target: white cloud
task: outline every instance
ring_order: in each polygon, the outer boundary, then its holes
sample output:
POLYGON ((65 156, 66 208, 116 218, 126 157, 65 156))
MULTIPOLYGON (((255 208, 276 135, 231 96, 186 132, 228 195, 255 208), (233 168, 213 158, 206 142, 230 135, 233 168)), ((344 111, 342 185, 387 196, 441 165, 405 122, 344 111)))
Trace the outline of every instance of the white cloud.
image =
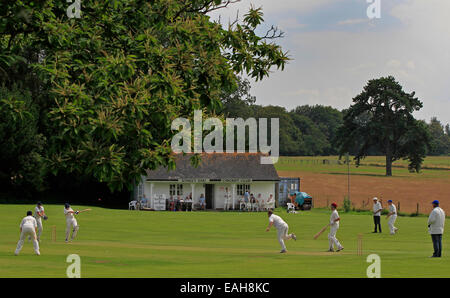
MULTIPOLYGON (((252 91, 257 98, 257 103, 266 105, 271 104, 281 105, 290 108, 303 104, 318 104, 331 105, 339 109, 346 108, 352 103, 352 98, 361 92, 368 80, 393 74, 407 92, 416 91, 416 95, 424 102, 424 108, 417 114, 418 118, 429 120, 432 116, 436 116, 445 123, 450 123, 450 90, 448 81, 450 77, 450 1, 440 0, 404 0, 382 5, 382 19, 368 22, 371 26, 363 28, 351 25, 362 24, 364 19, 352 18, 343 8, 340 25, 337 20, 333 29, 314 30, 309 24, 300 31, 292 30, 281 43, 294 59, 286 68, 284 72, 273 72, 270 78, 252 84, 252 91), (354 27, 359 30, 352 31, 354 27)), ((307 13, 324 19, 314 20, 327 23, 326 15, 322 15, 318 9, 334 1, 326 1, 256 0, 242 2, 243 7, 248 8, 250 2, 263 5, 265 14, 273 16, 270 21, 281 27, 281 23, 287 28, 303 26, 295 14, 307 13)))
POLYGON ((336 24, 341 25, 352 25, 364 23, 366 23, 370 20, 367 18, 365 19, 349 19, 341 21, 340 21, 336 24))
POLYGON ((286 31, 286 30, 295 29, 299 29, 307 27, 307 25, 305 24, 300 23, 296 18, 287 18, 282 20, 276 25, 280 28, 280 29, 286 31))
POLYGON ((326 5, 337 2, 341 2, 345 0, 240 0, 242 1, 230 5, 226 8, 214 11, 209 14, 212 18, 217 19, 220 15, 222 20, 227 21, 230 19, 235 19, 237 11, 239 13, 240 19, 247 12, 252 5, 256 8, 261 7, 265 16, 268 15, 275 16, 273 15, 284 14, 297 15, 312 12, 326 5))

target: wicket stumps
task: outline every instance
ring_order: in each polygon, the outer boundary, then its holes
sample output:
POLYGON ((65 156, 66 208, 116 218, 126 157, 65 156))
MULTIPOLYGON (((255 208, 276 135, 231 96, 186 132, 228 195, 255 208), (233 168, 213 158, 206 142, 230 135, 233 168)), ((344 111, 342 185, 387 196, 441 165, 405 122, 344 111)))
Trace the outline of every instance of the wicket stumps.
POLYGON ((358 256, 362 256, 362 244, 363 234, 359 233, 361 234, 358 234, 357 239, 357 254, 358 256))
POLYGON ((52 242, 56 242, 56 226, 52 226, 52 242))

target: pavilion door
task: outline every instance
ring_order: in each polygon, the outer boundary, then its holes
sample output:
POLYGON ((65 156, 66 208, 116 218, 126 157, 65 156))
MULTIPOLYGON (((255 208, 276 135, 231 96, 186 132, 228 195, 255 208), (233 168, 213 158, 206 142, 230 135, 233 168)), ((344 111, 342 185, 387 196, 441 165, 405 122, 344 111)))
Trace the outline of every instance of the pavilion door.
POLYGON ((212 184, 206 184, 205 187, 205 193, 206 205, 206 209, 213 209, 213 201, 214 185, 212 184))

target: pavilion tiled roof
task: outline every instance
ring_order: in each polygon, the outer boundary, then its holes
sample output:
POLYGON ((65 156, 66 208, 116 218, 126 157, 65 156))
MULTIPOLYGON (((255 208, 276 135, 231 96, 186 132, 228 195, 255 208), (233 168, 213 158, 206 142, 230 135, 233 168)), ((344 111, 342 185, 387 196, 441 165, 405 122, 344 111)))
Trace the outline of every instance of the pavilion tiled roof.
POLYGON ((176 181, 188 179, 209 179, 209 181, 218 181, 226 179, 248 179, 254 181, 279 181, 279 177, 273 164, 261 164, 262 153, 202 153, 199 166, 196 168, 192 165, 190 159, 193 154, 175 154, 176 169, 171 171, 167 171, 167 167, 163 167, 155 170, 147 170, 147 180, 156 181, 176 181))

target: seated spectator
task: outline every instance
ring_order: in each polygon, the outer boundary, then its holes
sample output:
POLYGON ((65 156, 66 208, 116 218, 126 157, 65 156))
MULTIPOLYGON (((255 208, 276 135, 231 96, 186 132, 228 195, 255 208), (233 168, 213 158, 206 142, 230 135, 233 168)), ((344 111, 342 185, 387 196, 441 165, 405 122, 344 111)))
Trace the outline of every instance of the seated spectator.
POLYGON ((266 203, 266 205, 271 205, 274 201, 273 196, 271 193, 266 203))
POLYGON ((244 196, 244 203, 248 203, 249 201, 249 195, 248 191, 245 191, 244 196))
POLYGON ((141 203, 141 207, 147 207, 148 200, 145 194, 144 194, 140 202, 141 203))
POLYGON ((174 199, 174 210, 172 211, 177 211, 179 207, 180 203, 180 198, 179 196, 175 196, 174 199))
POLYGON ((250 202, 251 204, 255 204, 257 201, 253 194, 253 192, 250 196, 250 202))
POLYGON ((178 196, 177 199, 177 211, 182 211, 184 207, 184 201, 182 197, 180 196, 178 196))
POLYGON ((294 193, 291 197, 290 195, 291 202, 296 208, 297 209, 299 207, 297 202, 296 199, 296 194, 294 193))
POLYGON ((199 200, 200 208, 203 210, 207 209, 206 208, 206 203, 204 195, 205 194, 201 194, 199 200))
POLYGON ((185 205, 186 211, 192 211, 192 205, 193 201, 192 197, 192 193, 191 193, 186 197, 185 201, 185 205))
POLYGON ((168 201, 169 206, 167 207, 169 207, 168 210, 171 211, 175 211, 175 201, 173 197, 174 196, 170 196, 169 200, 168 201))

